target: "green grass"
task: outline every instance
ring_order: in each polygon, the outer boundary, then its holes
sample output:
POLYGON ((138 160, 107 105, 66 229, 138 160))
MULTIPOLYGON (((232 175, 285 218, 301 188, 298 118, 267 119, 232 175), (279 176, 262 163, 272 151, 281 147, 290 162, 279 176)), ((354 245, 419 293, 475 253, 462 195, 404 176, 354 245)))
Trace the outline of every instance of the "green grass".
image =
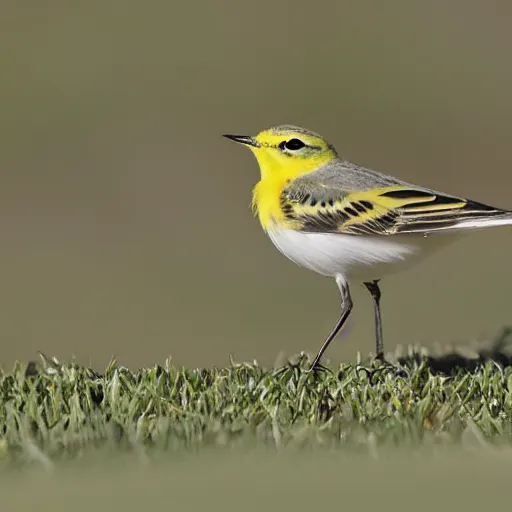
POLYGON ((503 349, 505 334, 494 347, 471 358, 447 354, 435 357, 411 349, 406 357, 398 358, 400 371, 378 368, 378 364, 344 364, 332 370, 309 374, 305 372, 309 359, 302 355, 277 370, 266 370, 255 364, 235 364, 219 369, 189 369, 173 367, 169 361, 164 365, 133 372, 112 362, 103 375, 74 364, 63 364, 43 358, 40 364, 16 365, 13 371, 0 375, 0 455, 7 466, 36 461, 44 465, 100 449, 135 452, 144 457, 154 453, 220 446, 319 449, 323 448, 372 453, 392 447, 436 447, 456 444, 481 446, 510 444, 512 439, 512 365, 503 349))

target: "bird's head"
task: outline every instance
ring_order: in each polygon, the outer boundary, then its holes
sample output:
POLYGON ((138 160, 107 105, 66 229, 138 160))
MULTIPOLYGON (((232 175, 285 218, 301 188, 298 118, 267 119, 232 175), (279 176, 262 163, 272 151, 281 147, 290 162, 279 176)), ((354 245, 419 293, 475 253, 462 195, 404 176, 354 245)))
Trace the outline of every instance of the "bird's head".
POLYGON ((272 176, 293 177, 313 171, 337 157, 335 148, 318 134, 302 128, 290 125, 281 125, 262 131, 255 136, 235 135, 223 135, 226 137, 249 148, 254 154, 259 164, 262 180, 272 176))

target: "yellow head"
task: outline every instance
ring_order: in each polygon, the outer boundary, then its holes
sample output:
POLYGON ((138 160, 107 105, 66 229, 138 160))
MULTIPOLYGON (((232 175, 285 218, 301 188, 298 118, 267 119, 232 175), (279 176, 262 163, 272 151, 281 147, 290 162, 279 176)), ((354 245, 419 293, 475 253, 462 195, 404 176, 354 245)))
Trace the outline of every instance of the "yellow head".
POLYGON ((260 169, 262 181, 268 178, 280 178, 289 179, 314 170, 338 156, 334 147, 317 134, 305 129, 290 125, 281 125, 261 132, 255 136, 231 135, 223 135, 228 138, 249 147, 257 159, 260 169))
POLYGON ((274 222, 285 222, 284 216, 280 206, 280 196, 283 188, 289 180, 306 173, 312 172, 325 164, 338 157, 334 147, 317 134, 299 127, 288 125, 282 125, 260 132, 257 136, 224 135, 228 138, 249 147, 254 154, 260 167, 261 179, 254 189, 252 204, 254 211, 258 213, 262 225, 265 230, 274 222))

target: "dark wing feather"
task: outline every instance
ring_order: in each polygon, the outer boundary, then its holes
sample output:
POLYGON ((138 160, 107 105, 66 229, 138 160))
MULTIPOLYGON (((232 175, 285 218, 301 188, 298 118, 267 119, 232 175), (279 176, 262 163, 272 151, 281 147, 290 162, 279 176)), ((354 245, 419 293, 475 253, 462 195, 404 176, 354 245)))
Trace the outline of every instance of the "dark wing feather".
POLYGON ((281 197, 281 206, 285 217, 295 229, 310 232, 385 235, 404 233, 422 233, 439 231, 454 228, 465 221, 487 219, 507 215, 511 213, 481 203, 412 186, 400 185, 357 191, 350 191, 320 183, 309 183, 303 180, 296 187, 292 181, 283 191, 281 197))

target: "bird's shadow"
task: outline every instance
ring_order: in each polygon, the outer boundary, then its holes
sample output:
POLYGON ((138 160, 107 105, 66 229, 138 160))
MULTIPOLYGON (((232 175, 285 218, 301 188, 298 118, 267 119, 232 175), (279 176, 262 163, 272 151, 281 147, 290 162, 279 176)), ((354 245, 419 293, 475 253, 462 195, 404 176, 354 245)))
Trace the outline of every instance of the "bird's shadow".
POLYGON ((491 361, 504 368, 512 365, 512 354, 509 349, 512 345, 512 327, 505 327, 496 337, 492 342, 490 346, 483 346, 476 349, 472 355, 464 355, 456 351, 452 351, 437 355, 426 355, 419 352, 415 352, 402 356, 396 357, 396 360, 399 365, 407 367, 422 363, 426 364, 433 374, 441 374, 450 375, 462 369, 471 372, 475 371, 479 367, 491 361))

